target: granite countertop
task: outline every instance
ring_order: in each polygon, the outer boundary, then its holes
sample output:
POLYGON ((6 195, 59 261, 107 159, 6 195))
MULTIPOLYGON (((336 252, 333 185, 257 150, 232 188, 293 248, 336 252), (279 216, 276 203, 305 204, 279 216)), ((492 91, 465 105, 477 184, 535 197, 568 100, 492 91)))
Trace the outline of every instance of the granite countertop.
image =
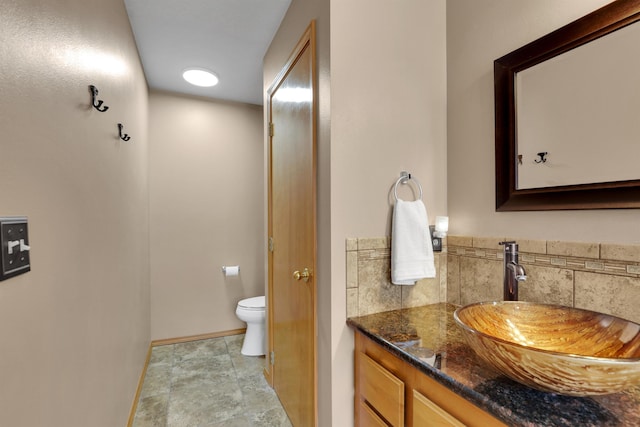
POLYGON ((457 306, 445 302, 421 307, 403 309, 347 319, 347 324, 362 333, 394 354, 510 426, 565 426, 570 427, 640 426, 640 387, 625 392, 602 396, 582 397, 572 397, 538 391, 515 382, 486 365, 465 342, 461 332, 452 316, 457 306))

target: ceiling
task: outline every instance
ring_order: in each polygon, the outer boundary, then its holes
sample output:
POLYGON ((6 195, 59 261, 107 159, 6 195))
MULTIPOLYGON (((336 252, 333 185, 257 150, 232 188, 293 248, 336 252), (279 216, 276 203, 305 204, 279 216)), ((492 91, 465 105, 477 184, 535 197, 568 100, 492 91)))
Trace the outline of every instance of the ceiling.
POLYGON ((124 0, 149 88, 199 96, 262 105, 263 95, 262 59, 292 0, 124 0), (182 79, 182 72, 189 67, 203 68, 213 72, 221 79, 217 86, 207 88, 193 86, 182 79))

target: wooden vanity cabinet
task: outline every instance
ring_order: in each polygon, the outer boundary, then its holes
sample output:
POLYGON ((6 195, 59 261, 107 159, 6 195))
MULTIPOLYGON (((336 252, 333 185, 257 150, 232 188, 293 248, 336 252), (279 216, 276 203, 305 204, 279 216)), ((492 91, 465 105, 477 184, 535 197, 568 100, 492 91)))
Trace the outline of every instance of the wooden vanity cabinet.
POLYGON ((355 338, 355 427, 385 426, 400 427, 459 427, 463 426, 474 427, 507 427, 503 423, 418 370, 414 367, 395 356, 356 330, 355 338))

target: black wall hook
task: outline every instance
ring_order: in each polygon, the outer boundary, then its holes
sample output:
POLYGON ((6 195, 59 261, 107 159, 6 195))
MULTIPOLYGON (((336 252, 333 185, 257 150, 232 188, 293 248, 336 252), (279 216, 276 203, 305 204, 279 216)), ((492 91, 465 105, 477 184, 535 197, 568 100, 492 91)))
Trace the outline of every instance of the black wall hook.
POLYGON ((536 155, 539 156, 539 159, 538 159, 533 160, 537 163, 545 163, 547 160, 546 156, 548 155, 548 152, 540 152, 536 155))
POLYGON ((101 112, 106 112, 109 108, 109 107, 105 105, 103 107, 103 102, 102 100, 98 100, 96 99, 98 95, 98 89, 93 85, 89 85, 89 89, 92 95, 92 106, 97 110, 101 112))
POLYGON ((130 136, 128 134, 124 134, 122 133, 123 125, 120 123, 118 123, 119 135, 120 139, 121 139, 124 141, 128 141, 130 140, 130 136))

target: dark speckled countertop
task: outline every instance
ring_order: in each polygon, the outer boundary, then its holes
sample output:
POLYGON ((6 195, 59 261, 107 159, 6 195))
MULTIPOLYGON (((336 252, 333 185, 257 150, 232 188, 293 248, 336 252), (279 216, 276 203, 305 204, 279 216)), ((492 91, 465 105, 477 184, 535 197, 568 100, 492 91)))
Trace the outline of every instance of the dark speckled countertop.
POLYGON ((640 426, 640 387, 622 393, 591 397, 571 397, 538 391, 519 384, 498 373, 481 361, 467 344, 453 318, 453 313, 457 307, 451 304, 441 303, 420 307, 404 309, 351 318, 347 320, 348 325, 364 334, 394 354, 510 426, 564 426, 577 427, 640 426))

